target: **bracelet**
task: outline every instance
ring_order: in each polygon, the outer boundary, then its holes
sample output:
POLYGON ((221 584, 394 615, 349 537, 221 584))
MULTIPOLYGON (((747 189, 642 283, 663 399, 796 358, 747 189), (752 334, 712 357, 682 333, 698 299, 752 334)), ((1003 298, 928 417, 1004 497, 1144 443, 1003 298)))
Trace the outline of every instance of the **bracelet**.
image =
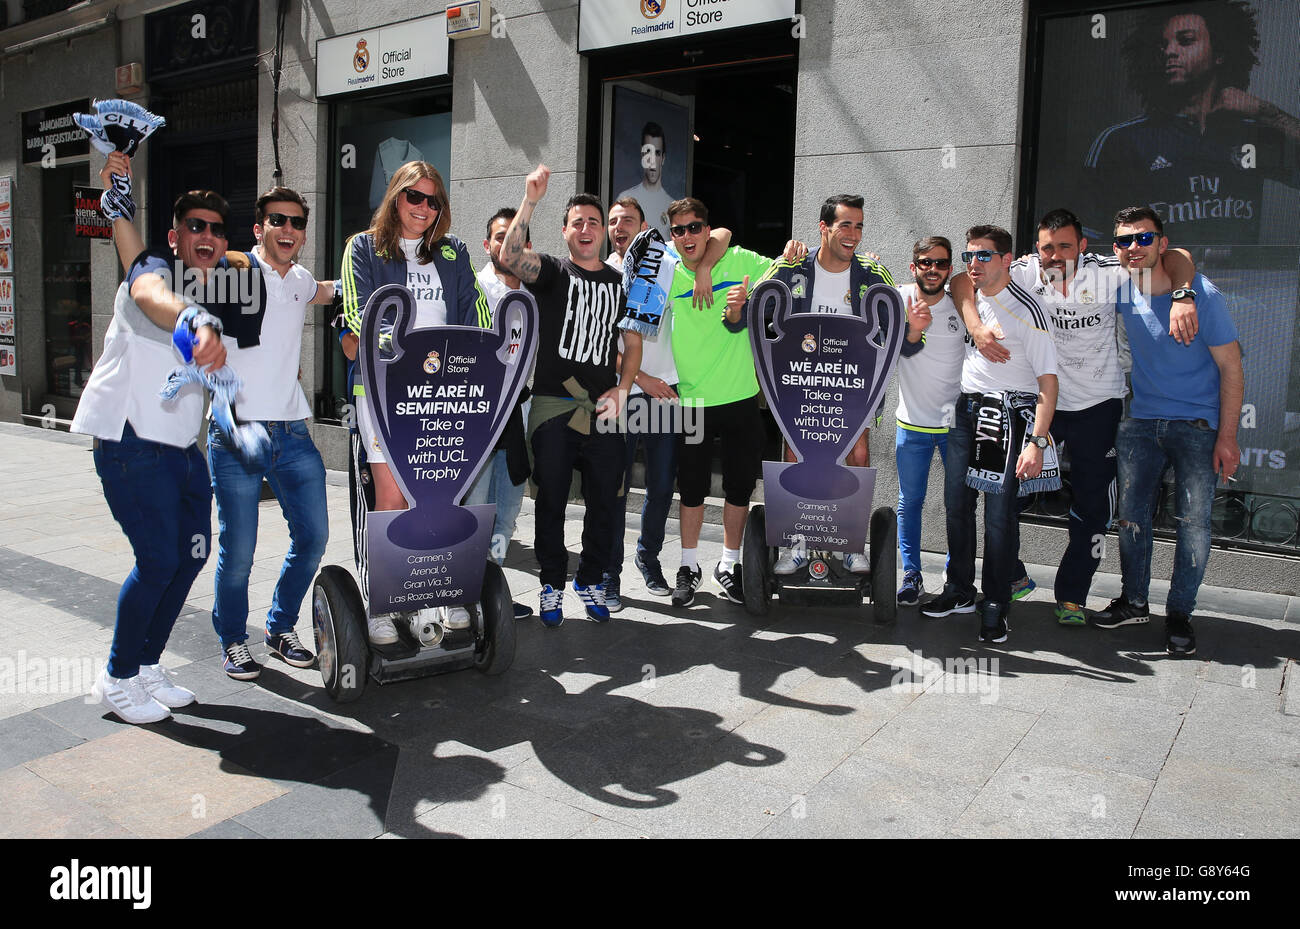
POLYGON ((220 319, 198 305, 189 304, 178 317, 173 333, 173 343, 184 361, 189 364, 193 359, 193 347, 197 342, 197 330, 206 325, 213 328, 219 336, 223 333, 223 328, 220 319))

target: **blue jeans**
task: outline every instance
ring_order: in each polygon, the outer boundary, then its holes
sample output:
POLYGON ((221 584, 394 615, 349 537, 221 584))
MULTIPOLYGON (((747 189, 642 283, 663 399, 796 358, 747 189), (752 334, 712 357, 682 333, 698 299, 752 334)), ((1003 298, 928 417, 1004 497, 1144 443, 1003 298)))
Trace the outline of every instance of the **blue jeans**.
POLYGON ((324 466, 304 420, 264 422, 270 437, 270 450, 252 464, 224 445, 220 431, 212 424, 208 434, 208 452, 220 528, 213 623, 223 647, 247 640, 248 586, 257 537, 261 484, 264 477, 276 495, 289 527, 291 541, 273 597, 266 628, 271 636, 293 630, 303 601, 324 552, 328 536, 328 524, 324 466))
POLYGON ((652 569, 660 567, 659 557, 664 543, 666 522, 670 510, 677 473, 678 432, 656 426, 671 425, 680 430, 680 410, 670 425, 667 416, 648 413, 657 405, 662 409, 662 401, 653 401, 642 393, 628 398, 627 417, 630 424, 640 420, 647 427, 642 431, 628 431, 626 465, 621 494, 616 505, 613 544, 608 572, 614 578, 620 578, 624 557, 624 541, 626 526, 626 492, 629 487, 637 445, 643 444, 645 463, 645 496, 641 514, 640 533, 637 543, 637 551, 643 563, 652 569))
POLYGON ((157 664, 192 585, 206 561, 210 545, 211 494, 206 463, 196 444, 183 449, 138 438, 128 422, 120 442, 98 440, 93 457, 110 510, 130 541, 136 561, 119 594, 116 622, 107 670, 114 678, 130 678, 139 673, 139 666, 157 664))
POLYGON ((922 432, 898 426, 896 434, 896 462, 899 484, 899 494, 897 512, 898 541, 905 572, 921 572, 920 546, 923 505, 926 497, 931 463, 936 448, 941 462, 946 467, 948 431, 938 433, 922 432))
POLYGON ((1211 514, 1216 478, 1213 468, 1213 452, 1218 432, 1203 421, 1126 419, 1121 422, 1117 437, 1119 495, 1118 512, 1123 594, 1130 602, 1146 604, 1149 592, 1152 545, 1152 520, 1161 476, 1167 463, 1173 466, 1177 523, 1174 567, 1166 610, 1192 614, 1211 548, 1211 514))
POLYGON ((494 452, 465 497, 463 505, 467 506, 493 503, 496 507, 490 555, 498 565, 504 564, 509 543, 513 535, 527 482, 514 485, 510 479, 506 450, 502 449, 494 452))
MULTIPOLYGON (((972 418, 978 399, 963 394, 958 400, 954 426, 949 433, 945 464, 945 504, 949 561, 946 591, 955 591, 966 598, 975 594, 974 572, 976 547, 975 513, 979 491, 967 486, 965 481, 973 444, 972 418)), ((984 550, 982 589, 985 599, 1003 605, 1010 603, 1012 582, 1016 579, 1019 543, 1019 482, 1014 475, 1014 458, 1009 465, 1001 493, 984 493, 984 550)))

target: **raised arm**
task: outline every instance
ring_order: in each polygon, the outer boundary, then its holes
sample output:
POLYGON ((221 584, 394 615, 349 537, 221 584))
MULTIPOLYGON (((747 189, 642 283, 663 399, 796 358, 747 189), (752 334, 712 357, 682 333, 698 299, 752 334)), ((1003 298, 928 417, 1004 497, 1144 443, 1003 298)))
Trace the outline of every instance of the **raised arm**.
POLYGON ((524 198, 508 229, 499 253, 499 260, 511 273, 525 283, 535 283, 541 270, 541 260, 539 255, 524 244, 528 241, 528 228, 534 209, 546 192, 551 172, 545 165, 540 165, 527 176, 524 198))
MULTIPOLYGON (((145 249, 142 238, 131 220, 120 217, 113 221, 113 238, 124 272, 128 272, 136 259, 145 249)), ((113 186, 112 175, 131 177, 130 158, 121 152, 113 152, 109 156, 99 176, 106 190, 113 186)))

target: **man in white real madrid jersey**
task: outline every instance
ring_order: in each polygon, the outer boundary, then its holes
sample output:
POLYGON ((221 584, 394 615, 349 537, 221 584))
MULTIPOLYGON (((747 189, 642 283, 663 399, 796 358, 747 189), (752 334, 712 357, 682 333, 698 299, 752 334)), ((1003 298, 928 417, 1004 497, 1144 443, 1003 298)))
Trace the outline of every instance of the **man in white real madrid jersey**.
MULTIPOLYGON (((915 242, 910 268, 916 283, 902 285, 899 289, 908 307, 910 320, 925 328, 921 352, 900 358, 898 369, 899 399, 897 410, 896 461, 899 483, 897 518, 899 546, 903 561, 904 579, 898 593, 899 604, 915 604, 924 590, 920 560, 921 519, 932 459, 936 450, 944 463, 955 407, 961 390, 960 381, 966 349, 966 329, 958 310, 945 288, 951 273, 952 245, 946 237, 931 236, 915 242)), ((921 340, 922 333, 910 326, 907 338, 921 340)))
MULTIPOLYGON (((1070 460, 1071 505, 1069 515, 1069 540, 1055 579, 1056 616, 1062 625, 1085 625, 1084 603, 1104 551, 1103 538, 1113 516, 1116 491, 1116 463, 1115 438, 1127 391, 1117 344, 1115 299, 1117 289, 1124 284, 1122 268, 1115 257, 1089 254, 1079 219, 1068 210, 1056 209, 1046 214, 1038 225, 1036 253, 1012 263, 1011 280, 1037 297, 1047 310, 1056 351, 1059 394, 1051 431, 1053 442, 1067 446, 1070 460)), ((1196 333, 1195 306, 1186 298, 1171 319, 1171 333, 1185 343, 1196 333)), ((1195 269, 1184 251, 1171 259, 1176 280, 1190 281, 1195 269)))

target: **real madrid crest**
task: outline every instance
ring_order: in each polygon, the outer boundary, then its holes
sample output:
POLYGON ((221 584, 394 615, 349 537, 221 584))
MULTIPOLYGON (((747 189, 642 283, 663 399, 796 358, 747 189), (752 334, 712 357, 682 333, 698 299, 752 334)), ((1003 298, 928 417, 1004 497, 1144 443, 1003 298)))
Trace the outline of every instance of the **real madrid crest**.
POLYGON ((815 336, 808 332, 803 338, 801 345, 804 352, 809 353, 816 351, 817 346, 815 336))
POLYGON ((358 39, 357 46, 353 59, 353 65, 355 70, 359 73, 365 72, 368 67, 370 58, 370 54, 366 46, 367 44, 365 39, 358 39))
POLYGON ((430 351, 423 363, 423 369, 428 375, 436 374, 441 368, 440 354, 436 351, 430 351))

